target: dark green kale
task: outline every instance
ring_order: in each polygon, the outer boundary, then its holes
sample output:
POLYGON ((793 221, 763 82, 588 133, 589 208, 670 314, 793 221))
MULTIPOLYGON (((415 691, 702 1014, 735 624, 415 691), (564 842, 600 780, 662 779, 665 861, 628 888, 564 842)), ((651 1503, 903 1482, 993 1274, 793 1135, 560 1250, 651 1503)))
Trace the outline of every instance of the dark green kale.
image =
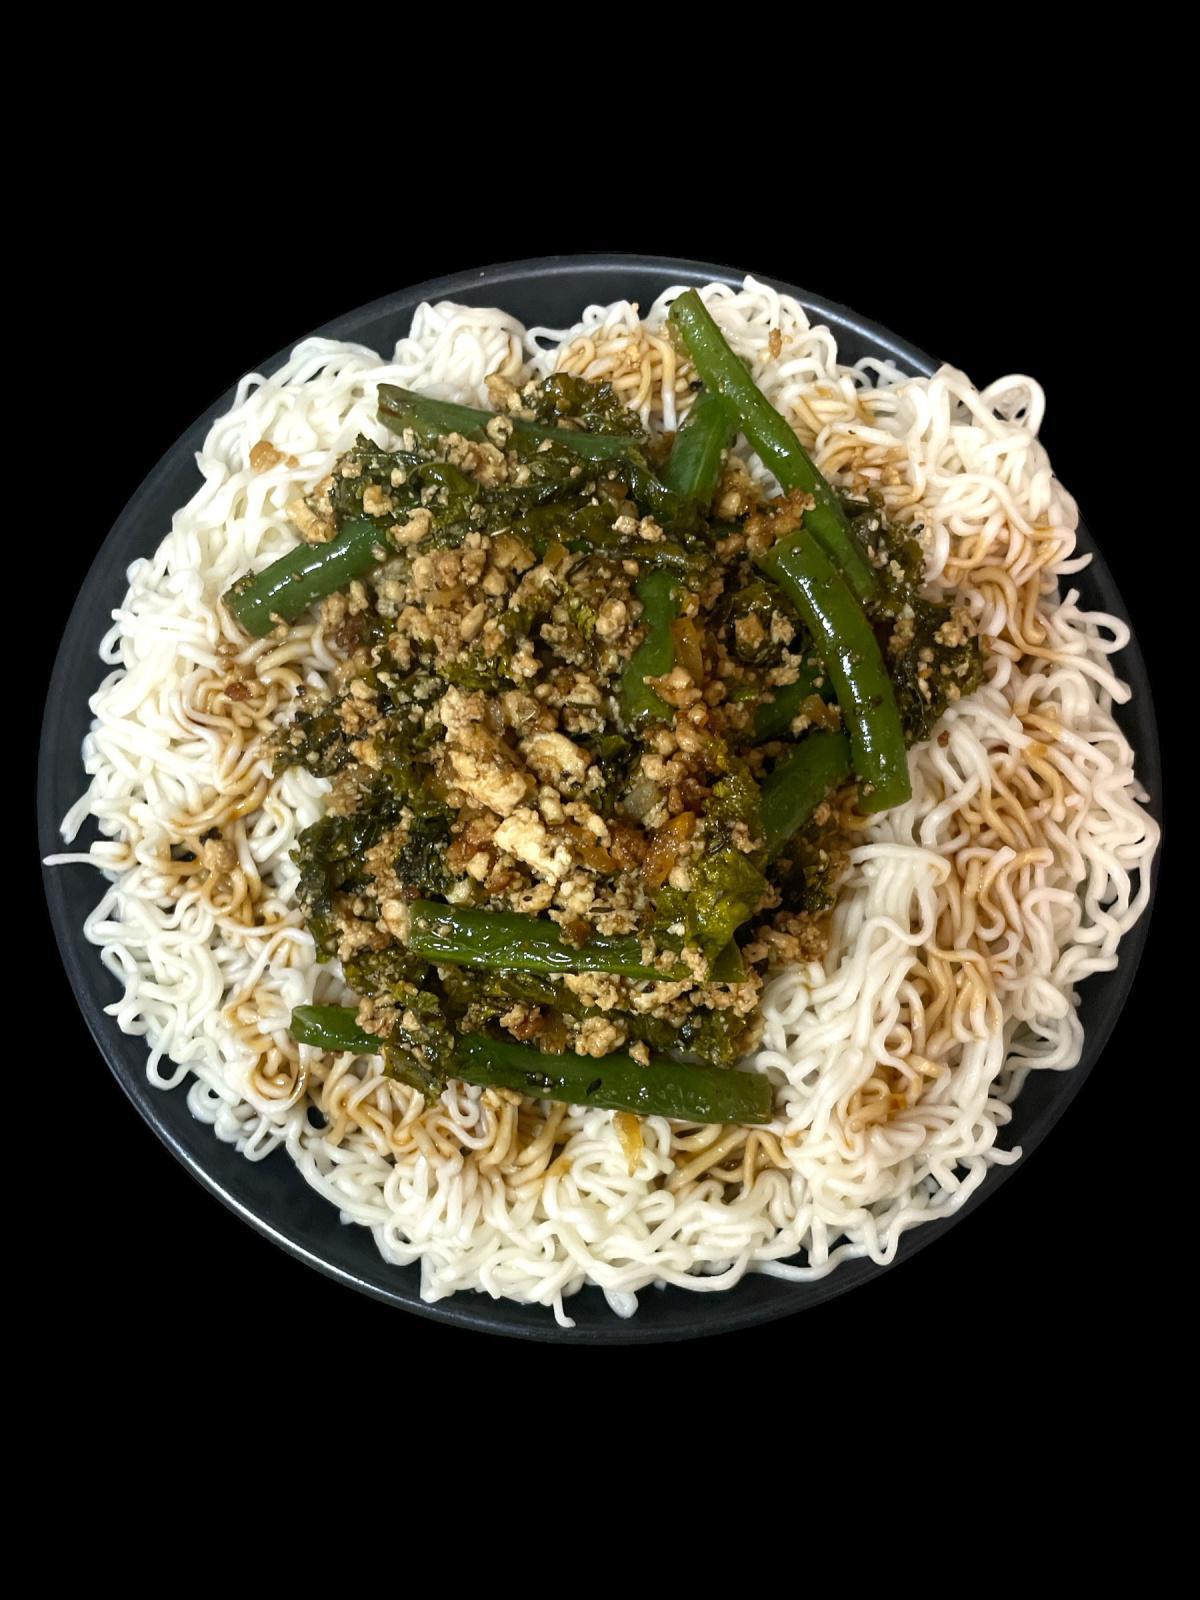
POLYGON ((349 520, 369 515, 382 529, 404 519, 405 511, 420 504, 421 481, 418 475, 422 457, 415 453, 386 451, 363 435, 359 435, 354 444, 334 467, 328 497, 338 527, 349 520), (369 489, 387 497, 392 509, 385 514, 364 511, 363 500, 369 489), (395 482, 396 476, 402 476, 403 482, 395 482))
POLYGON ((523 470, 521 483, 513 476, 486 487, 456 464, 435 459, 431 450, 386 452, 361 435, 336 468, 329 497, 337 524, 367 515, 383 530, 408 519, 418 507, 430 513, 430 532, 410 552, 460 546, 470 531, 494 532, 509 526, 530 511, 559 502, 570 505, 591 494, 595 482, 573 453, 557 447, 539 450, 536 441, 515 435, 509 448, 523 470))
POLYGON ((868 502, 841 500, 858 546, 867 553, 875 572, 877 591, 866 607, 886 658, 907 745, 927 738, 949 705, 976 690, 983 678, 984 650, 969 621, 951 605, 923 594, 925 557, 916 533, 889 522, 881 498, 873 494, 868 502))
POLYGON ((387 1033, 383 1054, 386 1074, 420 1091, 429 1100, 437 1098, 454 1072, 456 1034, 445 1012, 442 1001, 436 993, 411 987, 398 994, 395 1014, 387 1033))
POLYGON ((444 543, 459 543, 473 524, 472 512, 482 493, 478 482, 455 466, 431 459, 426 452, 386 451, 361 434, 352 448, 338 462, 328 496, 339 528, 347 520, 368 516, 383 530, 406 520, 417 507, 427 508, 444 543))
POLYGON ((836 900, 838 884, 845 868, 845 855, 834 847, 830 823, 811 822, 790 839, 781 854, 770 866, 771 881, 780 892, 782 902, 788 909, 817 916, 831 910, 836 900))
POLYGON ((878 626, 887 628, 886 653, 906 741, 911 744, 927 738, 949 704, 973 692, 982 680, 984 657, 982 644, 964 617, 959 616, 951 605, 923 596, 924 555, 918 539, 888 523, 877 505, 857 515, 854 525, 877 565, 881 592, 871 611, 878 626))
POLYGON ((983 678, 984 652, 978 636, 965 634, 946 607, 918 598, 910 602, 910 616, 900 616, 888 646, 889 668, 907 742, 913 743, 928 737, 948 706, 976 690, 983 678))
POLYGON ((458 656, 442 663, 440 670, 442 679, 466 691, 495 691, 515 681, 511 665, 523 641, 530 636, 536 624, 550 613, 559 592, 555 584, 547 583, 535 592, 528 604, 520 607, 512 606, 496 620, 504 641, 499 648, 487 648, 480 640, 460 652, 458 656))
POLYGON ((565 421, 576 421, 585 432, 625 436, 643 443, 647 435, 637 415, 626 407, 608 382, 599 382, 563 373, 557 373, 541 381, 527 386, 521 396, 523 408, 531 412, 534 420, 549 426, 556 426, 565 421))
POLYGON ((594 768, 599 768, 603 781, 598 789, 589 791, 589 802, 600 815, 610 820, 617 811, 619 801, 629 788, 631 769, 640 752, 632 740, 620 734, 605 733, 599 735, 581 736, 576 741, 586 748, 591 756, 594 768))
POLYGON ((767 886, 763 873, 750 859, 735 848, 728 847, 689 861, 691 888, 684 892, 665 885, 654 893, 660 922, 671 930, 683 925, 682 943, 699 948, 710 961, 724 949, 734 934, 756 911, 767 886))
POLYGON ((448 890, 454 878, 446 865, 446 854, 451 841, 451 824, 453 813, 446 807, 431 805, 414 812, 405 829, 404 840, 394 864, 396 875, 406 889, 419 892, 419 897, 440 896, 448 890))
POLYGON ((575 631, 581 643, 586 644, 591 641, 595 631, 598 613, 596 606, 575 588, 568 587, 561 602, 568 623, 575 631))
POLYGON ((401 835, 394 867, 404 886, 412 891, 442 892, 448 883, 443 854, 449 839, 451 814, 435 794, 429 769, 406 752, 385 745, 379 769, 359 768, 353 776, 358 786, 354 809, 348 814, 330 811, 301 833, 292 856, 300 871, 297 896, 323 960, 337 953, 337 927, 334 915, 336 896, 357 894, 367 888, 366 857, 391 832, 401 835))
POLYGON ((332 777, 353 759, 342 724, 337 701, 306 693, 294 720, 274 736, 273 769, 277 775, 294 766, 301 766, 319 776, 332 777))
POLYGON ((630 1037, 643 1040, 655 1053, 670 1054, 722 1066, 730 1066, 744 1053, 749 1030, 746 1019, 729 1010, 692 1009, 678 1025, 668 1020, 645 1016, 619 1017, 629 1025, 630 1037))
POLYGON ((299 869, 297 899, 316 943, 319 957, 324 961, 337 953, 338 931, 334 911, 337 896, 354 894, 365 887, 364 865, 366 854, 399 822, 406 802, 386 781, 374 780, 365 787, 359 808, 347 816, 328 812, 301 833, 292 857, 299 869))
POLYGON ((800 619, 791 602, 776 585, 761 577, 756 577, 732 592, 719 611, 717 626, 723 628, 726 647, 732 656, 746 665, 765 667, 777 665, 781 661, 785 644, 772 636, 772 619, 777 611, 792 625, 792 636, 786 646, 789 650, 800 651, 807 636, 800 619))
POLYGON ((654 892, 659 925, 667 941, 681 936, 668 930, 682 928, 683 944, 697 946, 711 962, 729 943, 737 929, 754 915, 767 887, 759 789, 739 759, 725 754, 725 761, 731 769, 715 784, 703 807, 704 830, 702 851, 687 858, 691 887, 685 891, 664 885, 654 892))
POLYGON ((394 943, 378 950, 364 950, 346 959, 342 966, 348 983, 361 995, 387 995, 396 998, 406 995, 412 986, 422 984, 428 973, 428 965, 423 959, 408 952, 403 946, 394 943))
MULTIPOLYGON (((708 823, 721 825, 728 831, 738 824, 744 824, 749 840, 760 840, 762 835, 761 802, 758 788, 745 765, 733 758, 730 771, 716 782, 704 805, 704 815, 708 823)), ((710 826, 709 837, 722 845, 726 842, 719 830, 710 826)))
MULTIPOLYGON (((428 713, 445 689, 436 676, 422 668, 404 676, 382 668, 366 667, 358 676, 374 691, 376 712, 390 719, 388 738, 383 754, 386 761, 405 763, 437 742, 439 734, 428 713)), ((355 759, 350 749, 354 736, 345 733, 340 710, 346 694, 333 698, 306 693, 296 717, 274 737, 274 770, 279 773, 293 766, 301 766, 319 776, 333 777, 355 759)))

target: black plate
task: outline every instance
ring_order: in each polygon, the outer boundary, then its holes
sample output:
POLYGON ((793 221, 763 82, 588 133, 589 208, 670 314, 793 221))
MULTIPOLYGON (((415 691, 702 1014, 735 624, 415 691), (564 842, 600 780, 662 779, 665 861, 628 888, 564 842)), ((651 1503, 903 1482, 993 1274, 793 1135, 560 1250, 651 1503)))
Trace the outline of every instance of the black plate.
MULTIPOLYGON (((429 1307, 419 1299, 419 1268, 389 1266, 380 1258, 367 1228, 341 1224, 336 1208, 309 1188, 281 1150, 259 1163, 248 1162, 187 1112, 184 1089, 162 1092, 147 1083, 143 1041, 123 1035, 103 1010, 120 992, 80 930, 102 891, 102 879, 91 867, 48 868, 44 877, 51 916, 70 983, 101 1053, 139 1112, 190 1173, 243 1219, 300 1259, 347 1285, 425 1316, 521 1338, 594 1343, 626 1343, 679 1339, 740 1328, 824 1302, 885 1270, 866 1260, 847 1262, 825 1279, 797 1285, 750 1273, 731 1290, 702 1296, 675 1288, 642 1291, 637 1317, 623 1321, 609 1310, 600 1291, 587 1288, 567 1302, 576 1330, 559 1330, 549 1309, 463 1293, 429 1307)), ((198 483, 194 457, 213 419, 231 407, 231 388, 164 456, 129 502, 99 552, 69 619, 50 683, 40 751, 38 804, 41 853, 62 849, 57 825, 84 786, 79 750, 90 720, 86 702, 104 674, 96 649, 126 588, 124 573, 132 559, 150 554, 198 483)), ((499 305, 529 325, 570 326, 586 305, 628 298, 646 308, 669 283, 741 282, 741 275, 715 265, 648 257, 601 255, 510 263, 423 283, 370 304, 317 331, 328 337, 352 340, 389 354, 422 299, 499 305)), ((1099 1055, 1128 996, 1147 935, 1147 914, 1123 941, 1118 969, 1089 978, 1081 987, 1080 1017, 1086 1033, 1083 1060, 1073 1071, 1032 1073, 999 1143, 1034 1149, 1074 1098, 1099 1055)), ((835 331, 843 361, 882 355, 913 374, 930 374, 938 364, 924 352, 844 308, 790 286, 778 284, 835 331)), ((1137 754, 1139 773, 1159 817, 1161 775, 1158 739, 1145 665, 1136 640, 1119 657, 1119 670, 1133 688, 1133 699, 1116 713, 1137 754)), ((1079 545, 1095 557, 1085 572, 1073 579, 1087 607, 1129 618, 1104 560, 1081 526, 1079 545)), ((952 1217, 905 1234, 896 1259, 906 1260, 971 1211, 1016 1169, 995 1167, 969 1201, 952 1217)), ((274 372, 289 354, 282 352, 258 370, 274 372)))

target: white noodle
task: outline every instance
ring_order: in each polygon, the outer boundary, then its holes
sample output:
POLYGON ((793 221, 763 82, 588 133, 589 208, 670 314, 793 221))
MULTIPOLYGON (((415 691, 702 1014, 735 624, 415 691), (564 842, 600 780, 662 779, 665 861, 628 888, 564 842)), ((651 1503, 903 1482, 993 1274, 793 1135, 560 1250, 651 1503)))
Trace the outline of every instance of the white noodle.
MULTIPOLYGON (((420 1262, 427 1301, 469 1288, 551 1306, 565 1326, 564 1299, 589 1282, 624 1316, 650 1283, 718 1291, 750 1269, 796 1278, 819 1277, 850 1256, 889 1262, 906 1228, 957 1209, 994 1164, 1018 1158, 995 1144, 1028 1069, 1069 1069, 1081 1055, 1076 984, 1116 964, 1119 940, 1145 907, 1156 834, 1110 705, 1129 695, 1109 663, 1128 635, 1117 619, 1083 614, 1057 581, 1083 564, 1074 553, 1077 515, 1036 437, 1045 399, 1032 379, 1008 376, 980 392, 952 368, 916 380, 879 361, 840 366, 832 332, 810 325, 797 302, 749 279, 740 291, 712 285, 702 293, 759 383, 841 484, 882 490, 895 517, 921 523, 930 579, 954 587, 993 644, 985 688, 948 711, 939 737, 912 752, 913 800, 873 822, 852 852, 825 964, 776 974, 765 991, 766 1035, 755 1065, 774 1081, 783 1158, 737 1187, 710 1172, 668 1187, 682 1157, 665 1120, 649 1118, 632 1173, 608 1112, 569 1111, 558 1126, 559 1160, 534 1183, 484 1162, 499 1112, 478 1091, 452 1086, 436 1111, 454 1141, 397 1151, 365 1115, 337 1136, 312 1124, 302 1081, 260 1072, 264 1034, 283 1051, 290 1008, 335 990, 294 907, 293 842, 320 811, 325 784, 296 771, 270 781, 238 831, 239 873, 262 881, 259 920, 249 923, 172 879, 171 850, 183 826, 237 783, 267 773, 258 741, 232 742, 205 712, 204 686, 234 653, 281 686, 277 721, 287 716, 288 682, 319 684, 333 661, 317 627, 300 628, 285 647, 225 636, 216 598, 242 570, 263 567, 296 542, 283 508, 362 433, 386 439, 374 418, 376 385, 389 380, 462 401, 486 402, 485 376, 570 368, 612 380, 648 422, 674 428, 692 393, 662 332, 670 290, 641 318, 630 304, 589 308, 573 330, 525 330, 502 311, 423 304, 388 365, 362 347, 308 339, 274 377, 248 376, 196 459, 204 481, 153 555, 128 569, 129 590, 100 649, 111 671, 90 702, 95 721, 83 748, 90 787, 62 824, 68 843, 90 815, 104 836, 88 850, 51 859, 94 862, 110 884, 84 929, 124 992, 108 1009, 123 1030, 147 1038, 149 1079, 166 1090, 192 1076, 189 1107, 253 1160, 283 1146, 309 1183, 373 1235, 389 1262, 420 1262), (263 438, 291 460, 254 472, 249 450, 263 438), (250 998, 256 1034, 234 1016, 250 998), (891 1093, 887 1116, 863 1112, 891 1093)), ((389 1109, 410 1128, 422 1108, 394 1095, 375 1062, 344 1059, 334 1069, 348 1104, 389 1109)))

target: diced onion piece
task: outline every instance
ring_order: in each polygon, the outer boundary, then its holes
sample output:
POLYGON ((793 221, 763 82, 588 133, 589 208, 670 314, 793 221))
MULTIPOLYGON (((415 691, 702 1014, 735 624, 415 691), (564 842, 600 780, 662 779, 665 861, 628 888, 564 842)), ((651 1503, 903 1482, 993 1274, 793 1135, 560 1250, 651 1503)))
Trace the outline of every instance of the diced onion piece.
POLYGON ((613 1121, 627 1164, 628 1175, 632 1176, 635 1172, 644 1147, 640 1118, 635 1114, 628 1112, 619 1112, 614 1114, 613 1121))

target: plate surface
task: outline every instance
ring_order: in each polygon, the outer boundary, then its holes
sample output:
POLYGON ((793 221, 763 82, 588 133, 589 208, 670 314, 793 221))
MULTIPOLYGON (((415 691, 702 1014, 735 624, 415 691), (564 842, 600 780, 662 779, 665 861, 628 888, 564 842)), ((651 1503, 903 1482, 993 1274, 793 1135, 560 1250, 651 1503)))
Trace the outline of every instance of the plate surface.
MULTIPOLYGON (((100 1052, 143 1118, 193 1176, 243 1219, 298 1258, 344 1284, 411 1311, 462 1326, 523 1338, 587 1343, 628 1343, 679 1339, 740 1328, 818 1304, 886 1270, 864 1260, 845 1263, 826 1279, 797 1285, 750 1273, 731 1290, 705 1296, 674 1288, 643 1291, 637 1316, 623 1321, 610 1311, 599 1290, 585 1289, 566 1304, 577 1328, 560 1330, 550 1310, 467 1293, 428 1306, 419 1299, 419 1267, 391 1267, 380 1258, 367 1228, 342 1224, 335 1208, 309 1188, 281 1150, 260 1163, 247 1161, 188 1113, 183 1088, 166 1093, 149 1086, 144 1042, 124 1035, 102 1009, 118 997, 120 988, 81 933, 82 923, 103 892, 99 873, 80 865, 44 871, 50 913, 69 980, 100 1052)), ((80 746, 91 719, 86 702, 105 674, 96 649, 126 589, 124 574, 132 559, 150 555, 199 483, 194 457, 213 419, 232 405, 232 387, 163 457, 129 502, 101 547, 71 614, 52 674, 43 724, 38 781, 40 853, 61 849, 58 823, 83 788, 80 746)), ((670 284, 741 283, 742 274, 717 265, 629 255, 596 255, 510 263, 430 281, 374 302, 316 331, 389 353, 421 301, 445 299, 501 306, 527 325, 570 326, 586 305, 630 298, 645 308, 670 284)), ((1148 931, 1148 912, 1122 943, 1118 969, 1088 978, 1080 990, 1085 1043, 1082 1062, 1070 1073, 1033 1073, 1018 1100, 1001 1144, 1035 1148, 1076 1095, 1098 1057, 1128 996, 1148 931)), ((930 374, 939 364, 924 352, 846 309, 788 285, 777 284, 835 332, 843 361, 882 355, 913 374, 930 374)), ((1149 809, 1161 820, 1161 771, 1156 722, 1144 663, 1135 638, 1116 660, 1134 695, 1115 715, 1135 748, 1140 779, 1153 798, 1149 809)), ((1129 618, 1104 560, 1081 525, 1079 547, 1094 554, 1090 567, 1070 581, 1081 590, 1084 606, 1129 618)), ((904 1235, 896 1265, 942 1235, 1021 1167, 996 1167, 959 1213, 904 1235)), ((286 350, 258 369, 270 374, 286 360, 286 350)), ((91 823, 80 839, 95 837, 91 823)))

